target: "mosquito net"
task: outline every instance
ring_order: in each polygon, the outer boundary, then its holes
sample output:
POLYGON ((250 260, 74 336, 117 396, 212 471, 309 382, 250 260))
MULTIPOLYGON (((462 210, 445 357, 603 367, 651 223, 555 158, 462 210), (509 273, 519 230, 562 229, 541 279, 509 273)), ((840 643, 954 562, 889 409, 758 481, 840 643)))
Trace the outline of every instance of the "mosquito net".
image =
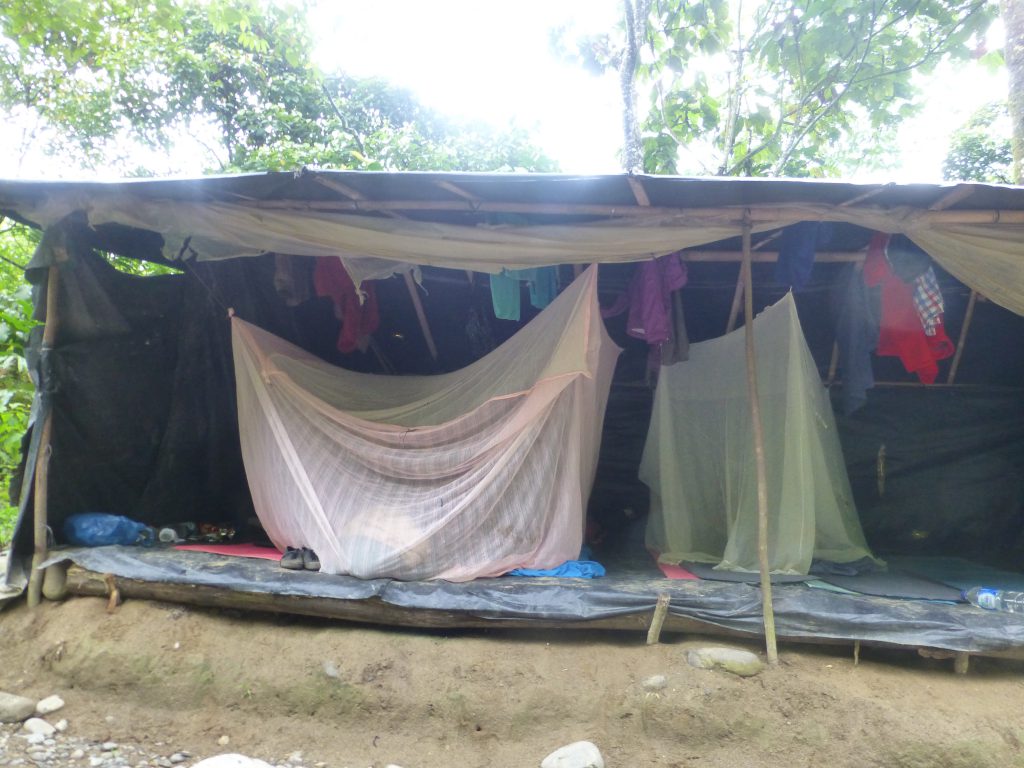
POLYGON ((462 371, 434 376, 380 376, 356 373, 329 365, 282 340, 234 317, 232 327, 242 451, 248 480, 259 518, 275 545, 314 548, 325 572, 376 578, 465 580, 501 574, 518 567, 551 568, 580 555, 584 511, 596 468, 603 417, 618 349, 607 335, 597 307, 597 267, 591 267, 511 340, 462 371))
MULTIPOLYGON (((740 329, 718 339, 691 345, 689 361, 662 368, 640 471, 641 478, 651 489, 651 507, 646 536, 648 548, 660 553, 661 561, 675 563, 686 560, 718 563, 721 569, 757 571, 757 482, 746 374, 744 330, 740 329)), ((769 507, 769 562, 774 572, 806 574, 813 558, 847 563, 869 555, 853 501, 830 403, 800 327, 791 293, 754 319, 759 396, 764 427, 769 507)))

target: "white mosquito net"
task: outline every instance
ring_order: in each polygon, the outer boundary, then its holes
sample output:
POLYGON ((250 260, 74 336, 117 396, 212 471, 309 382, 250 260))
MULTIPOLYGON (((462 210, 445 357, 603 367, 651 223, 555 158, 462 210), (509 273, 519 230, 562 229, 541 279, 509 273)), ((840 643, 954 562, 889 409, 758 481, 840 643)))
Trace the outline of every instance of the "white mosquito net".
POLYGON ((518 567, 549 568, 578 557, 582 543, 584 512, 595 472, 605 408, 618 349, 605 330, 597 305, 597 267, 591 267, 550 305, 506 343, 464 370, 436 376, 382 376, 357 373, 334 367, 280 339, 234 317, 232 326, 242 452, 257 515, 276 547, 310 547, 319 555, 323 571, 372 578, 467 580, 501 574, 518 567))
MULTIPOLYGON (((757 571, 757 483, 746 369, 744 329, 740 329, 717 339, 691 345, 689 361, 662 368, 639 476, 651 488, 651 511, 647 526, 646 543, 666 563, 689 561, 717 563, 721 569, 757 571)), ((806 574, 813 558, 847 563, 870 555, 853 502, 830 402, 801 330, 791 293, 754 319, 759 399, 763 418, 769 509, 769 561, 772 572, 806 574)))

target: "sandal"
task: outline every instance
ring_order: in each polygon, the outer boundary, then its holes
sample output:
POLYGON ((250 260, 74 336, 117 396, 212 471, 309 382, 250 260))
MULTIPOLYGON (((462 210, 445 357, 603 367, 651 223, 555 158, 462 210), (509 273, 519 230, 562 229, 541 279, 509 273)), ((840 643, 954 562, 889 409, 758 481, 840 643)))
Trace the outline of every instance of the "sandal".
POLYGON ((302 566, 305 570, 316 571, 320 571, 321 565, 317 555, 312 549, 306 548, 302 548, 302 566))
POLYGON ((291 570, 302 570, 304 567, 304 549, 287 547, 285 552, 280 559, 280 567, 291 570))

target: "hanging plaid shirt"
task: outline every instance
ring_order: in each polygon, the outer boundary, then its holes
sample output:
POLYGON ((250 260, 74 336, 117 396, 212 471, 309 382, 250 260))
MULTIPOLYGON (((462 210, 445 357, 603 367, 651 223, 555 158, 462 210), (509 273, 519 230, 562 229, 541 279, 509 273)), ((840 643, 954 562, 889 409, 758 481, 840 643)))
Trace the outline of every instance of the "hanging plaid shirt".
POLYGON ((920 318, 926 335, 931 336, 935 335, 937 326, 941 323, 944 310, 944 302, 934 270, 930 267, 923 274, 914 281, 914 291, 913 295, 915 307, 920 318))

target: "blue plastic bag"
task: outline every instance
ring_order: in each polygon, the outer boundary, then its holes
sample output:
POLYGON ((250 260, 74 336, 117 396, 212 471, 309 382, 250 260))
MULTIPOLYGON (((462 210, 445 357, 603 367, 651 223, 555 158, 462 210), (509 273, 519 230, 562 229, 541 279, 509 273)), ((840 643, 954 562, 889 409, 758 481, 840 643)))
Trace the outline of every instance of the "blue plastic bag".
POLYGON ((154 543, 154 533, 152 528, 123 516, 104 513, 80 513, 66 519, 63 528, 65 536, 70 543, 79 546, 130 545, 140 544, 147 547, 154 543))

